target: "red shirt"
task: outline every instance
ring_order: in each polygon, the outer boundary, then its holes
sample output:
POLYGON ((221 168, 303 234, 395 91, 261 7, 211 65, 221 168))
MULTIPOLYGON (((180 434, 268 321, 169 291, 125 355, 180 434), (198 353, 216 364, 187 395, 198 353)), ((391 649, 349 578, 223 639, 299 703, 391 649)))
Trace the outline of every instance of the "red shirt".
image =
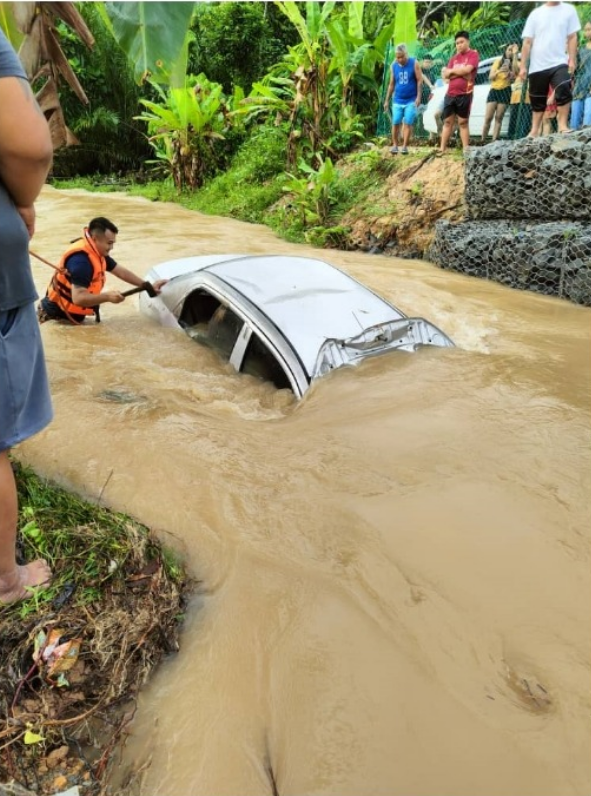
POLYGON ((479 55, 477 51, 471 49, 464 53, 456 54, 449 60, 448 67, 450 69, 456 66, 472 65, 473 69, 469 74, 462 76, 455 76, 450 79, 447 92, 448 96, 457 96, 472 93, 476 74, 479 62, 479 55))

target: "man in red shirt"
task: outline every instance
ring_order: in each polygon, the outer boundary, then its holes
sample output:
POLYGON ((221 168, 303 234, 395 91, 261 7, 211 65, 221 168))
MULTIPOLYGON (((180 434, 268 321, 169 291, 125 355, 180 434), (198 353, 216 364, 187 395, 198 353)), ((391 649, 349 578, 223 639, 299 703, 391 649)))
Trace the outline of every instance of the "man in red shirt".
POLYGON ((479 55, 477 51, 470 49, 469 35, 468 31, 459 31, 455 37, 456 53, 450 60, 447 67, 443 68, 442 73, 443 79, 449 82, 442 113, 444 123, 443 127, 439 154, 444 154, 456 120, 457 118, 462 145, 465 150, 469 145, 469 130, 468 123, 472 101, 474 84, 479 62, 479 55))

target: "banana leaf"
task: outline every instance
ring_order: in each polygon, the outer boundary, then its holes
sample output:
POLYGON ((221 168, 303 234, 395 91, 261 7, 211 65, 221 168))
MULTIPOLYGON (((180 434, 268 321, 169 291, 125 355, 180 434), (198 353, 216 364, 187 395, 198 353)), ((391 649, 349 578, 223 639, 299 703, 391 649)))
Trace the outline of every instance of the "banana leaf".
POLYGON ((413 56, 416 52, 418 43, 417 35, 416 7, 415 2, 396 2, 396 8, 394 34, 395 45, 406 44, 409 54, 413 56))
POLYGON ((157 76, 159 81, 170 81, 177 84, 185 77, 187 52, 186 41, 195 4, 191 2, 106 2, 104 7, 109 18, 114 36, 134 66, 136 81, 141 82, 148 75, 157 76))

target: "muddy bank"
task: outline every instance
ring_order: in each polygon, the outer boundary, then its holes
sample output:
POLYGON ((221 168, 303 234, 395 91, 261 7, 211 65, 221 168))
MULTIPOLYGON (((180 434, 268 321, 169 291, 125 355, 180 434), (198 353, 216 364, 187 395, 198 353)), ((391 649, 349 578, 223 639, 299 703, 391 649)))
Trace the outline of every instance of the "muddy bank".
POLYGON ((134 716, 136 696, 156 665, 167 655, 179 649, 178 635, 189 587, 181 568, 146 528, 128 518, 83 501, 38 478, 31 471, 15 466, 20 506, 19 558, 24 561, 42 555, 49 561, 54 575, 50 588, 39 590, 30 599, 11 606, 0 606, 0 795, 7 784, 16 785, 19 793, 50 794, 77 787, 80 796, 96 796, 104 792, 107 772, 134 716))
POLYGON ((387 162, 396 159, 396 168, 384 178, 382 186, 377 186, 373 202, 354 207, 342 218, 341 223, 347 230, 344 248, 378 254, 384 254, 407 258, 419 258, 424 256, 433 242, 435 234, 435 222, 440 219, 458 221, 464 218, 464 163, 460 152, 454 152, 443 158, 436 158, 433 149, 418 149, 408 156, 390 154, 387 146, 380 149, 380 156, 387 162))

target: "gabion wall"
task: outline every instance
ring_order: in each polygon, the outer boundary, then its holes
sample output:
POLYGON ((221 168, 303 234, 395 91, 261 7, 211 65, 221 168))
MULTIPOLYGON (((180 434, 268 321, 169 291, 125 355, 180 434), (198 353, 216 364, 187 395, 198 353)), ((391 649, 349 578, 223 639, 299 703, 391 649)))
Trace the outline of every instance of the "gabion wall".
POLYGON ((591 306, 591 128, 572 133, 510 142, 498 142, 468 151, 466 155, 465 180, 466 221, 455 224, 445 221, 437 221, 435 239, 429 257, 442 267, 494 280, 513 287, 566 298, 576 303, 591 306))
POLYGON ((553 135, 540 139, 525 138, 513 143, 499 142, 469 150, 466 157, 465 182, 465 198, 468 219, 526 219, 591 221, 591 127, 568 135, 553 135))
POLYGON ((439 221, 436 233, 437 261, 441 267, 492 280, 520 289, 566 298, 576 303, 591 306, 591 224, 571 222, 534 223, 502 221, 468 221, 455 224, 445 221, 439 221))

